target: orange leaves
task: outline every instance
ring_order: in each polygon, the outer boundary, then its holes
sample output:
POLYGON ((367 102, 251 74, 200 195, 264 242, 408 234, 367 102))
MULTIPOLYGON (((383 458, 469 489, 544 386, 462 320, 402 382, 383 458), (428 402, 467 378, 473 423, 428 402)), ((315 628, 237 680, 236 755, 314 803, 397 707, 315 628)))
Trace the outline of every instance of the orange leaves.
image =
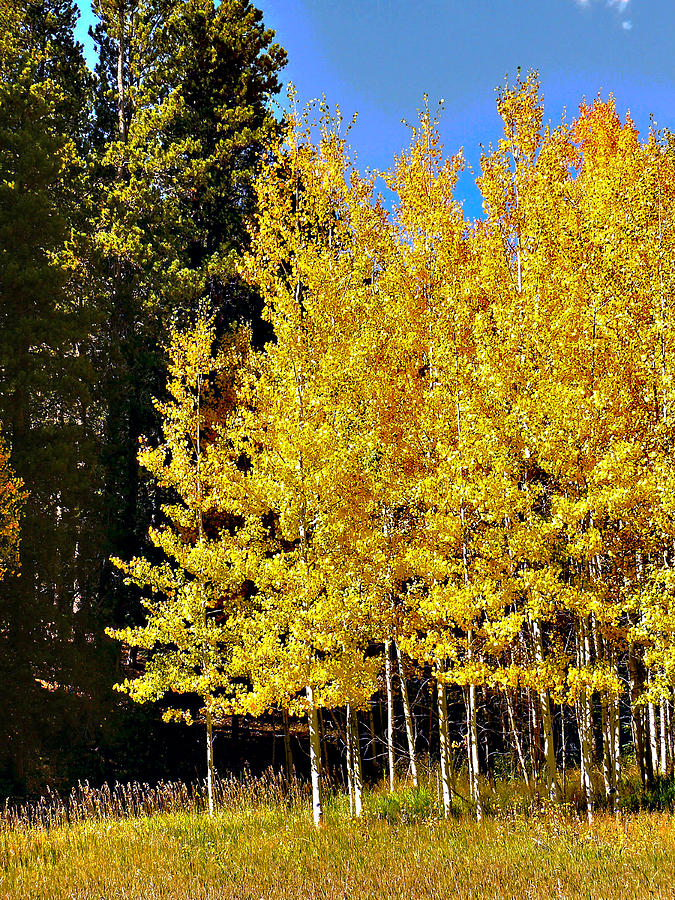
POLYGON ((580 105, 578 118, 574 122, 572 128, 572 139, 581 146, 584 163, 588 165, 605 164, 614 156, 628 157, 638 150, 638 133, 629 115, 623 125, 616 111, 616 103, 612 94, 607 102, 597 97, 590 106, 585 101, 580 105))
POLYGON ((23 482, 16 476, 11 467, 9 451, 0 438, 0 580, 6 575, 16 573, 19 566, 19 553, 20 521, 23 504, 26 495, 23 490, 23 482))

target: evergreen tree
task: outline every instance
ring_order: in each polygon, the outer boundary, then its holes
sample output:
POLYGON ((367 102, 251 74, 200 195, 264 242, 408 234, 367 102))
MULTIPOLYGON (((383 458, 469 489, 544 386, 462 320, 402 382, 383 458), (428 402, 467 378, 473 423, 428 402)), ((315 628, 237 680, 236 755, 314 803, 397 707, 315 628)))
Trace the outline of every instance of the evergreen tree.
MULTIPOLYGON (((108 551, 125 559, 141 547, 151 517, 152 499, 139 475, 136 457, 139 436, 158 434, 152 396, 161 396, 167 367, 163 349, 171 324, 186 325, 205 300, 216 315, 219 331, 236 321, 251 321, 260 337, 259 302, 236 274, 234 259, 246 246, 245 220, 254 208, 252 179, 276 126, 268 102, 279 91, 278 74, 286 58, 262 22, 262 14, 247 0, 228 0, 216 6, 212 0, 128 0, 122 4, 101 0, 94 5, 101 19, 93 33, 99 49, 99 89, 95 109, 94 137, 98 144, 101 187, 95 230, 102 293, 97 299, 107 324, 96 345, 100 398, 105 430, 103 447, 108 551)), ((129 613, 128 592, 117 593, 118 581, 106 574, 103 589, 116 620, 122 622, 129 613)))
POLYGON ((90 308, 82 299, 77 247, 83 220, 83 164, 80 153, 86 142, 87 105, 90 82, 80 46, 73 40, 76 6, 67 0, 25 1, 0 5, 0 333, 0 414, 13 449, 13 464, 28 490, 21 548, 21 577, 6 577, 0 589, 0 626, 4 709, 2 719, 10 728, 0 738, 0 770, 20 787, 42 753, 68 743, 62 738, 76 721, 86 723, 91 712, 92 683, 97 681, 99 665, 89 658, 94 629, 89 615, 96 596, 96 578, 92 579, 96 531, 91 518, 96 505, 91 479, 95 472, 94 427, 91 412, 91 373, 85 352, 93 320, 90 308))

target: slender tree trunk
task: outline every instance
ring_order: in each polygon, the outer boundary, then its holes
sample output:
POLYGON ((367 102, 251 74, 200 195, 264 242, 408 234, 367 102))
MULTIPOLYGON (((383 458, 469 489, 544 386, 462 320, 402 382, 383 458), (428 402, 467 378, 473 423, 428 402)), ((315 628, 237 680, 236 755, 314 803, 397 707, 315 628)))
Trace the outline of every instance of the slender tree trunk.
POLYGON ((567 762, 567 747, 566 724, 565 704, 563 703, 560 708, 561 716, 561 745, 562 767, 562 798, 563 802, 566 802, 567 792, 567 782, 566 778, 567 762))
MULTIPOLYGON (((607 804, 610 813, 618 814, 618 790, 617 767, 616 759, 618 752, 613 714, 614 706, 614 695, 606 690, 600 694, 601 710, 603 779, 607 804)), ((604 659, 608 665, 615 669, 616 667, 611 650, 606 644, 599 632, 595 616, 591 615, 590 619, 593 635, 596 659, 604 659)), ((596 562, 595 571, 600 573, 600 563, 596 562)))
POLYGON ((392 793, 395 787, 394 732, 394 709, 392 675, 391 648, 391 641, 385 640, 385 674, 387 697, 387 750, 388 768, 389 788, 392 793))
POLYGON ((536 711, 536 707, 533 699, 532 690, 528 687, 526 692, 529 735, 529 749, 532 772, 532 779, 535 784, 538 781, 540 773, 540 758, 538 736, 538 727, 536 711))
MULTIPOLYGON (((658 748, 656 713, 655 704, 650 701, 647 706, 648 713, 647 717, 649 733, 649 744, 652 769, 655 775, 660 775, 660 764, 658 748)), ((648 686, 651 686, 651 672, 648 671, 647 679, 648 681, 648 686)))
POLYGON ((430 692, 428 724, 428 751, 431 755, 432 745, 432 740, 434 716, 433 714, 436 705, 434 702, 434 693, 435 687, 432 680, 430 692))
POLYGON ((615 757, 616 752, 614 730, 614 724, 612 718, 613 697, 604 691, 601 698, 601 708, 603 743, 603 777, 607 802, 609 811, 616 814, 618 810, 618 804, 615 757))
POLYGON ((207 764, 207 788, 208 810, 210 815, 214 815, 214 765, 213 742, 213 727, 211 711, 207 701, 206 710, 206 742, 207 764))
MULTIPOLYGON (((467 737, 467 747, 470 795, 474 807, 477 820, 482 821, 482 808, 480 795, 479 780, 478 738, 477 727, 476 686, 470 683, 465 690, 467 737)), ((472 636, 470 631, 468 638, 470 643, 472 636)))
POLYGON ((347 710, 347 732, 348 754, 349 761, 348 766, 352 768, 349 774, 350 792, 350 810, 354 816, 360 817, 362 813, 362 800, 363 782, 358 721, 358 715, 349 704, 347 710))
POLYGON ((439 678, 437 682, 438 714, 440 745, 440 770, 443 813, 446 818, 450 814, 452 800, 452 791, 450 770, 451 766, 451 754, 449 738, 446 687, 445 683, 439 678))
MULTIPOLYGON (((592 758, 592 719, 591 694, 587 686, 583 685, 580 690, 577 708, 577 712, 581 750, 581 773, 582 785, 586 799, 587 814, 589 823, 593 820, 592 758)), ((590 648, 588 632, 588 625, 583 617, 579 617, 579 658, 581 667, 587 666, 590 662, 590 648)))
POLYGON ((619 798, 618 794, 621 781, 621 767, 620 720, 620 699, 618 693, 611 697, 610 718, 613 733, 614 749, 614 780, 617 790, 617 811, 619 798))
POLYGON ((315 705, 313 691, 311 687, 307 685, 306 692, 309 705, 310 764, 312 791, 312 804, 314 824, 318 827, 322 825, 323 817, 321 787, 321 747, 318 711, 315 705))
POLYGON ((668 770, 667 745, 667 701, 662 699, 660 706, 660 773, 665 776, 668 770))
POLYGON ((398 645, 394 642, 395 651, 397 656, 404 715, 406 731, 411 774, 414 786, 418 788, 418 777, 414 730, 414 725, 402 658, 398 645))
POLYGON ((668 771, 671 778, 675 772, 675 714, 673 714, 671 701, 669 700, 666 705, 668 716, 668 749, 669 767, 668 771))
POLYGON ((508 688, 505 692, 506 703, 513 742, 515 748, 520 768, 528 791, 531 789, 529 777, 523 752, 519 736, 517 731, 512 702, 508 688))
MULTIPOLYGON (((557 771, 550 704, 548 690, 542 687, 538 692, 544 744, 545 777, 548 797, 553 801, 558 802, 560 798, 557 776, 557 771)), ((531 624, 536 662, 539 666, 543 666, 544 658, 543 638, 541 624, 538 620, 531 619, 531 624)))
POLYGON ((354 794, 353 771, 353 749, 351 729, 351 705, 347 703, 346 714, 346 726, 345 733, 346 755, 346 763, 348 791, 350 815, 354 816, 354 794))
POLYGON ((629 687, 631 710, 631 728, 634 746, 635 757, 637 761, 643 787, 647 786, 647 771, 645 763, 644 740, 644 734, 642 718, 642 711, 638 704, 639 694, 640 689, 638 675, 638 663, 635 645, 631 643, 628 650, 629 687))

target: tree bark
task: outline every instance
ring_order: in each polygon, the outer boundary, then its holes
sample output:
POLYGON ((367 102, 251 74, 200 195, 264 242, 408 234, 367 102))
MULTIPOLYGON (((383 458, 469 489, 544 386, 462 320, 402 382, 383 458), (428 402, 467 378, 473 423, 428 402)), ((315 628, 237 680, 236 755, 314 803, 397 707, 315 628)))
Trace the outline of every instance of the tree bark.
POLYGON ((351 768, 349 779, 351 786, 351 795, 350 808, 354 817, 360 817, 362 813, 362 804, 363 782, 358 721, 358 715, 349 704, 347 710, 347 738, 351 768))
POLYGON ((520 768, 528 791, 531 789, 529 777, 521 744, 517 730, 511 697, 508 688, 505 692, 505 696, 511 732, 520 768))
MULTIPOLYGON (((478 740, 477 727, 476 688, 475 684, 469 684, 465 691, 467 735, 467 748, 470 796, 474 806, 477 822, 482 820, 482 807, 480 795, 479 778, 478 740)), ((468 637, 469 642, 473 639, 470 631, 468 637)))
POLYGON ((206 741, 207 763, 207 788, 208 810, 211 817, 214 813, 214 765, 213 742, 213 727, 211 711, 207 701, 206 710, 206 741))
MULTIPOLYGON (((647 706, 648 713, 647 716, 649 735, 649 744, 652 768, 655 776, 660 774, 660 762, 658 748, 656 714, 655 704, 650 701, 647 706)), ((651 686, 651 673, 648 671, 648 686, 651 686)))
POLYGON ((660 774, 666 775, 668 768, 667 745, 667 701, 662 699, 660 706, 660 774))
MULTIPOLYGON (((554 802, 558 802, 560 798, 553 733, 549 694, 547 689, 541 688, 538 692, 544 744, 545 777, 548 797, 554 802)), ((544 658, 543 639, 541 625, 538 620, 531 619, 531 624, 536 661, 538 665, 543 665, 544 658)))
POLYGON ((321 781, 321 744, 320 740, 318 710, 315 705, 313 689, 307 685, 306 691, 309 707, 310 766, 311 774, 313 819, 316 827, 321 827, 323 820, 321 781))
MULTIPOLYGON (((590 692, 585 684, 580 689, 577 707, 577 713, 581 750, 581 779, 586 801, 587 816, 590 825, 593 820, 592 756, 592 713, 590 692)), ((579 656, 580 668, 590 664, 590 648, 588 630, 588 626, 583 617, 579 617, 579 656)))
POLYGON ((354 793, 353 770, 353 749, 351 729, 351 706, 348 702, 346 709, 346 724, 345 733, 346 755, 346 768, 348 792, 350 815, 354 816, 354 793))
POLYGON ((640 691, 638 658, 635 645, 631 643, 628 650, 628 663, 631 712, 631 727, 636 761, 637 761, 643 787, 646 787, 649 780, 645 756, 644 728, 642 710, 638 703, 640 691))
POLYGON ((452 792, 450 771, 451 767, 451 753, 449 741, 448 718, 447 710, 446 687, 445 683, 438 678, 437 683, 438 713, 440 744, 440 767, 443 810, 444 818, 450 814, 452 799, 452 792))
POLYGON ((391 641, 385 640, 385 674, 387 697, 387 751, 388 767, 389 789, 393 793, 395 785, 394 733, 393 687, 392 682, 391 645, 391 641))
POLYGON ((398 645, 394 642, 395 651, 397 657, 401 691, 405 723, 410 764, 410 770, 414 786, 418 788, 418 776, 414 730, 414 726, 402 658, 398 645))
POLYGON ((618 814, 618 804, 615 757, 616 753, 614 727, 611 712, 613 704, 613 697, 604 691, 601 700, 601 710, 603 745, 603 777, 608 808, 611 813, 618 814))

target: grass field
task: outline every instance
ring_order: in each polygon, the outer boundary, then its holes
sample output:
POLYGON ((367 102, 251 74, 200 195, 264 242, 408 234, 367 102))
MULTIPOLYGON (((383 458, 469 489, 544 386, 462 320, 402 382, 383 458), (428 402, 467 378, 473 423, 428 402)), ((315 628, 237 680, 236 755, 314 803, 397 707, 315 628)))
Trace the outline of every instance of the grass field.
POLYGON ((377 791, 367 794, 365 818, 358 821, 348 819, 345 799, 339 795, 328 800, 325 828, 314 829, 305 796, 298 789, 285 801, 275 789, 268 798, 254 791, 224 797, 214 818, 198 811, 175 811, 125 817, 88 818, 50 827, 16 824, 0 830, 0 898, 35 900, 113 900, 207 898, 272 900, 278 898, 403 898, 410 900, 425 898, 613 898, 675 898, 675 819, 671 813, 637 813, 614 818, 599 816, 591 828, 575 815, 549 808, 525 814, 499 811, 478 825, 463 813, 448 821, 438 819, 435 801, 429 791, 403 791, 391 798, 377 791))

